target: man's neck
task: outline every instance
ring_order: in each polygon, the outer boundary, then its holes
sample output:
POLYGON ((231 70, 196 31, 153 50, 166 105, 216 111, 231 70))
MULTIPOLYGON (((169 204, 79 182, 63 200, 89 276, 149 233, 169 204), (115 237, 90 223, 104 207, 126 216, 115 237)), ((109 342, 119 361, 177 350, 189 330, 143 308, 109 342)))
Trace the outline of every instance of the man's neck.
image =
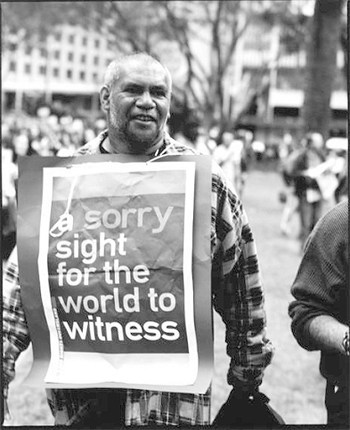
MULTIPOLYGON (((119 141, 118 141, 112 137, 112 141, 110 135, 108 134, 106 138, 103 142, 102 145, 105 150, 109 153, 114 154, 134 154, 126 144, 119 141)), ((153 145, 144 152, 142 152, 142 154, 147 155, 151 155, 156 153, 162 146, 164 142, 164 136, 163 136, 157 140, 153 145)))

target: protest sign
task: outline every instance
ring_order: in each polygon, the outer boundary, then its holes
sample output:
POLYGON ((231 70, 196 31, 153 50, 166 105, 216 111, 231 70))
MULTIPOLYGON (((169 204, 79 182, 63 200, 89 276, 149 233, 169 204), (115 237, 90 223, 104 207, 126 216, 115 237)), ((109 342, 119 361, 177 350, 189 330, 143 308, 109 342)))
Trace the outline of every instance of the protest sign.
MULTIPOLYGON (((34 158, 21 161, 19 220, 19 262, 23 301, 34 346, 35 367, 32 378, 37 379, 45 368, 45 383, 47 387, 122 387, 204 392, 210 383, 212 355, 208 339, 204 340, 204 334, 199 328, 199 316, 204 309, 207 315, 204 326, 211 329, 210 284, 208 276, 204 286, 198 284, 207 299, 195 298, 196 283, 208 269, 203 267, 203 255, 193 251, 195 200, 195 157, 180 161, 168 161, 148 163, 122 162, 114 156, 91 156, 73 159, 34 158), (28 183, 37 184, 34 189, 42 190, 40 198, 29 199, 28 183)), ((210 214, 203 231, 209 239, 210 214)), ((204 260, 210 267, 210 251, 208 247, 204 260)), ((206 206, 210 205, 210 190, 206 189, 206 206)))

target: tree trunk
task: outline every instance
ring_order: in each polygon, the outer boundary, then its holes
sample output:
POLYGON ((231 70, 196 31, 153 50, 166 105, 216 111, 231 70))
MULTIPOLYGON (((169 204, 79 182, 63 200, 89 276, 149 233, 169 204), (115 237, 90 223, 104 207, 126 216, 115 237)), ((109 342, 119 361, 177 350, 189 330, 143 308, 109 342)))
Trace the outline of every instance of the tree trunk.
POLYGON ((305 85, 305 96, 302 114, 303 126, 304 132, 312 131, 321 133, 326 140, 329 136, 331 115, 330 101, 337 64, 336 63, 339 44, 341 24, 341 14, 344 0, 316 0, 314 14, 310 28, 310 37, 308 42, 305 85))

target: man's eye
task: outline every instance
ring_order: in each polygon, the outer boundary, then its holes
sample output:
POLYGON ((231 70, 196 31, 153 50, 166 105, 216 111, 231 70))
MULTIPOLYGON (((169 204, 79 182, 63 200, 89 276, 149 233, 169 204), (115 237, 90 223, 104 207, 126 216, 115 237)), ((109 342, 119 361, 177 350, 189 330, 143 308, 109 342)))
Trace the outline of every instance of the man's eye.
POLYGON ((151 94, 158 97, 164 97, 166 96, 166 92, 162 89, 157 89, 153 90, 151 94))
POLYGON ((130 93, 133 94, 140 94, 142 92, 140 88, 136 87, 127 87, 125 90, 125 91, 130 93))

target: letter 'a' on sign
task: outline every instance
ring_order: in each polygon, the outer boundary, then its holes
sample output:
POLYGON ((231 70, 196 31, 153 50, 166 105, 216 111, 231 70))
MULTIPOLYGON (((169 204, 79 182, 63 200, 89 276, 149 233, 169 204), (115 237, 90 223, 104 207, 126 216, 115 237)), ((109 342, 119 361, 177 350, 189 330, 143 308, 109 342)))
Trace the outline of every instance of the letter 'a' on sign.
POLYGON ((213 360, 210 272, 211 158, 203 156, 170 156, 150 163, 127 161, 118 155, 69 158, 20 159, 18 221, 18 252, 22 297, 34 350, 34 363, 27 383, 53 388, 113 387, 199 393, 205 393, 211 383, 213 360))

